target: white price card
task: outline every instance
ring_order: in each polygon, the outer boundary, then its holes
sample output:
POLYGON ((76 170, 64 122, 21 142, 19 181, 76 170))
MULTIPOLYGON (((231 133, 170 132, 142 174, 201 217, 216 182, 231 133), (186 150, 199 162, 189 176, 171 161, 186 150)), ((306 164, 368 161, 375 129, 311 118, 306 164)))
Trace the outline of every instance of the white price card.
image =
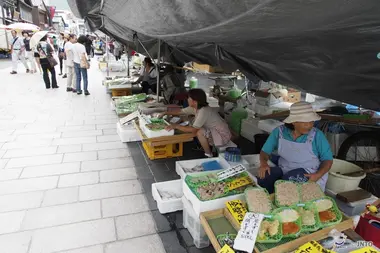
POLYGON ((129 122, 138 117, 138 111, 136 111, 120 119, 120 124, 123 125, 129 122))
POLYGON ((261 222, 263 221, 264 215, 250 212, 247 212, 241 224, 241 227, 236 238, 235 239, 233 247, 236 250, 248 252, 253 252, 253 251, 258 233, 260 228, 261 222))
POLYGON ((220 181, 236 175, 246 171, 246 168, 241 164, 239 164, 231 168, 229 168, 218 173, 217 174, 218 180, 220 181))

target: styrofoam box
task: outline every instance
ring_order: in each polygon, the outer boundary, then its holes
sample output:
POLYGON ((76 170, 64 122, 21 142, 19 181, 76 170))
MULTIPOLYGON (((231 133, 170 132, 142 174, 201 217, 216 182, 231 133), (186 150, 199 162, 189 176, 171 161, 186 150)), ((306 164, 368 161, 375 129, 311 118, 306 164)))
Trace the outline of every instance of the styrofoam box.
POLYGON ((374 202, 377 200, 377 197, 372 195, 371 197, 366 199, 354 202, 348 203, 344 203, 344 202, 337 199, 336 198, 337 193, 334 192, 326 188, 325 192, 328 196, 332 197, 335 201, 340 210, 348 216, 352 216, 359 215, 365 210, 365 206, 374 202))
MULTIPOLYGON (((225 207, 225 203, 228 201, 239 199, 243 201, 245 201, 245 197, 244 193, 229 196, 212 200, 204 201, 199 200, 197 196, 194 194, 186 183, 184 179, 183 182, 183 191, 184 195, 189 201, 191 203, 196 215, 200 216, 200 213, 223 208, 225 207)), ((193 175, 199 175, 206 174, 206 172, 203 172, 199 173, 193 173, 193 175)), ((252 179, 257 183, 257 179, 251 175, 252 179)))
POLYGON ((152 184, 152 195, 155 200, 156 200, 159 212, 162 214, 169 213, 177 211, 184 209, 183 208, 182 200, 181 199, 183 195, 182 186, 182 181, 180 178, 179 180, 175 180, 155 183, 152 184), (163 191, 171 193, 172 193, 181 197, 177 198, 178 199, 163 200, 159 192, 163 191))
POLYGON ((213 158, 197 159, 192 160, 178 161, 176 163, 176 173, 183 179, 185 178, 187 174, 191 174, 196 173, 198 172, 194 172, 186 173, 184 169, 190 169, 200 165, 206 162, 215 161, 213 160, 218 161, 218 162, 224 170, 225 169, 230 168, 230 166, 228 162, 222 157, 217 157, 213 158))
POLYGON ((133 124, 125 125, 121 125, 120 122, 116 122, 117 132, 121 140, 121 142, 130 142, 141 141, 141 139, 140 135, 136 129, 133 124))
POLYGON ((254 135, 265 133, 260 129, 258 128, 258 124, 260 120, 259 118, 248 118, 242 120, 241 131, 240 135, 249 140, 253 142, 254 142, 254 135))
POLYGON ((110 103, 111 110, 114 111, 116 110, 115 103, 115 101, 113 100, 111 100, 110 103))
POLYGON ((145 126, 147 124, 145 120, 140 117, 139 118, 139 125, 141 129, 148 138, 152 138, 166 136, 170 136, 174 135, 174 130, 172 130, 168 131, 164 129, 162 130, 156 131, 152 131, 145 126))
POLYGON ((263 120, 260 120, 258 124, 258 128, 265 132, 270 133, 276 128, 279 126, 283 125, 284 123, 280 121, 272 119, 267 119, 263 120))
POLYGON ((183 226, 188 229, 189 232, 193 238, 195 246, 198 248, 204 248, 209 246, 210 242, 206 233, 200 221, 199 215, 196 214, 192 207, 191 203, 183 195, 182 199, 183 207, 183 226))

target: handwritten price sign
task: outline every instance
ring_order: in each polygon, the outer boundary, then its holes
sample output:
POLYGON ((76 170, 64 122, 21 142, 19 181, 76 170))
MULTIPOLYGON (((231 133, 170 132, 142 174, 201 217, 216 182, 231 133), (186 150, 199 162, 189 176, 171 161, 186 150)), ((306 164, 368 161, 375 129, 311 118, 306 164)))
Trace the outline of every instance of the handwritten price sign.
POLYGON ((296 250, 295 253, 331 253, 333 252, 324 248, 318 243, 316 241, 312 241, 303 245, 296 250))
POLYGON ((218 253, 235 253, 235 251, 229 247, 226 243, 223 247, 218 253))
POLYGON ((241 177, 234 180, 228 183, 227 185, 229 189, 229 190, 233 190, 239 188, 243 186, 252 184, 253 182, 252 178, 248 177, 250 176, 244 176, 246 177, 241 177))
POLYGON ((225 202, 228 209, 236 221, 240 224, 241 224, 247 211, 246 207, 245 206, 241 200, 235 200, 231 201, 225 202))

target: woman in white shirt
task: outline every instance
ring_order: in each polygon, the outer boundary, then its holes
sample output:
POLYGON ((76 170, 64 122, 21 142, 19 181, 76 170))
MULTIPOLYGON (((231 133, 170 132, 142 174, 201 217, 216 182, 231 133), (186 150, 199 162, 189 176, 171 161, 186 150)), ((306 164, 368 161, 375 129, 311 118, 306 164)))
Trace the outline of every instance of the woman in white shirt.
POLYGON ((60 33, 60 36, 58 42, 58 55, 60 67, 60 71, 59 75, 60 75, 64 74, 63 78, 66 78, 66 72, 64 60, 65 56, 64 48, 66 41, 67 43, 67 37, 66 39, 63 33, 60 33))
POLYGON ((76 77, 76 91, 78 95, 82 94, 81 83, 82 76, 83 78, 84 93, 86 96, 90 94, 88 90, 88 80, 87 69, 90 67, 87 56, 86 49, 84 45, 87 41, 87 37, 83 35, 77 39, 77 43, 73 44, 73 56, 74 66, 76 77))
POLYGON ((151 89, 155 94, 157 91, 157 72, 155 67, 152 61, 148 56, 144 60, 144 67, 141 69, 140 76, 133 84, 141 83, 143 93, 149 94, 149 89, 151 89))

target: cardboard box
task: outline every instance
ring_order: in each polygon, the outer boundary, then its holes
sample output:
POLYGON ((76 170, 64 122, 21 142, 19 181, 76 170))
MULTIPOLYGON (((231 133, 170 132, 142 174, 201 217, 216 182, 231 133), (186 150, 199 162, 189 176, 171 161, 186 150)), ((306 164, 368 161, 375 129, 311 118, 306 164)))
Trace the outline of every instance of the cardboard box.
POLYGON ((284 102, 296 103, 297 102, 301 101, 301 92, 299 91, 288 91, 288 96, 286 97, 284 97, 284 102))
POLYGON ((215 67, 205 64, 201 64, 194 62, 193 63, 193 68, 197 70, 202 71, 213 73, 223 73, 223 69, 220 67, 215 67))
POLYGON ((283 102, 283 97, 281 92, 275 92, 271 93, 267 91, 261 90, 260 90, 255 93, 255 95, 257 104, 264 106, 270 106, 278 103, 283 102))

